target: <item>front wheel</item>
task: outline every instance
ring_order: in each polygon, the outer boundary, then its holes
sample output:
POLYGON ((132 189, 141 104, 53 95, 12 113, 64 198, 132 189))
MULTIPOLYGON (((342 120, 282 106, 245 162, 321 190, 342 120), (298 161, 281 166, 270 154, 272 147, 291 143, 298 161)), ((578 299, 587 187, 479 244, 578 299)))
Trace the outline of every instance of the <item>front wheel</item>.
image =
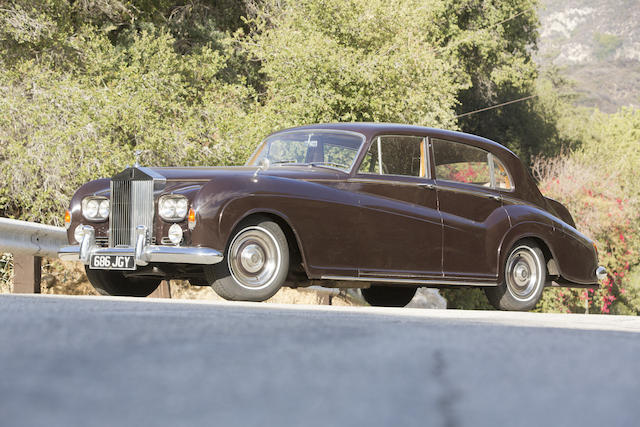
POLYGON ((361 289, 361 294, 367 303, 372 306, 403 307, 407 305, 413 298, 416 292, 416 288, 397 286, 383 286, 373 285, 368 288, 361 289))
POLYGON ((485 288, 485 292, 490 303, 497 309, 515 311, 527 311, 533 309, 539 300, 545 285, 547 275, 544 255, 538 245, 533 240, 522 240, 510 252, 505 264, 504 280, 497 287, 485 288))
POLYGON ((289 266, 289 251, 286 236, 278 224, 264 217, 256 217, 243 223, 231 239, 226 252, 226 258, 223 262, 205 267, 205 276, 207 281, 218 295, 228 300, 253 301, 263 301, 274 295, 280 288, 287 277, 289 266))
POLYGON ((124 277, 123 273, 118 271, 100 270, 94 270, 85 265, 85 270, 88 280, 100 295, 119 296, 145 297, 149 295, 157 288, 162 279, 146 278, 128 278, 124 277))

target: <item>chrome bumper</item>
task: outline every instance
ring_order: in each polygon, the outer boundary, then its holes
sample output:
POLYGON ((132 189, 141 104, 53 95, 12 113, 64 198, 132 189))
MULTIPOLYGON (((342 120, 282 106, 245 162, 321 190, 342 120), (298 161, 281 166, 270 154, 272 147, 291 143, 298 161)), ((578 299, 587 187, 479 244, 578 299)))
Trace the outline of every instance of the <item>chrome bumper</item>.
POLYGON ((599 282, 603 280, 607 277, 607 273, 606 269, 602 266, 599 266, 596 270, 596 276, 599 282))
POLYGON ((200 247, 164 246, 146 244, 146 238, 147 232, 146 227, 140 225, 137 229, 137 239, 135 247, 125 247, 105 248, 96 246, 94 230, 92 226, 84 226, 84 236, 80 245, 64 246, 58 252, 58 257, 63 260, 70 261, 82 261, 85 265, 89 264, 91 255, 130 255, 135 257, 136 265, 144 266, 150 263, 174 263, 197 264, 215 264, 224 260, 221 252, 210 248, 200 247))

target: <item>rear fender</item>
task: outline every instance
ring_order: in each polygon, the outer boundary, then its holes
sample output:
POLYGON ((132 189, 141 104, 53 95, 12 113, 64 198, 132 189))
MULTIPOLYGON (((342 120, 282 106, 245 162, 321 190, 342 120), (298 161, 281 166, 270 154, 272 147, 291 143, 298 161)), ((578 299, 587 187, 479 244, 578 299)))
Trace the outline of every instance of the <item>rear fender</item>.
POLYGON ((572 233, 572 229, 560 228, 537 222, 524 222, 512 227, 502 240, 498 256, 499 268, 499 281, 504 280, 504 271, 506 260, 509 252, 518 241, 527 238, 537 239, 544 243, 554 260, 561 277, 568 281, 580 284, 593 284, 598 282, 595 273, 597 266, 597 257, 591 243, 581 235, 572 233))

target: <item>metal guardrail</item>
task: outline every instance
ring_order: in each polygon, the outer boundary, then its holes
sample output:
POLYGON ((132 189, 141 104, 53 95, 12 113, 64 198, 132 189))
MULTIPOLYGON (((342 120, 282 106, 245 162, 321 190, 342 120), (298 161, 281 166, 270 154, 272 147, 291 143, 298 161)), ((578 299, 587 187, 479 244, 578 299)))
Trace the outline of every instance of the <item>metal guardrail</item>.
POLYGON ((0 252, 7 252, 17 255, 23 255, 39 257, 57 257, 57 253, 61 246, 68 245, 66 230, 62 227, 58 227, 23 221, 4 218, 0 218, 0 252))
MULTIPOLYGON (((5 252, 13 254, 14 276, 12 291, 16 293, 41 293, 41 257, 57 258, 58 249, 68 244, 67 236, 65 228, 5 218, 0 218, 0 253, 5 252)), ((169 283, 165 280, 151 296, 163 298, 171 297, 169 283)))
MULTIPOLYGON (((14 292, 34 292, 39 293, 40 289, 41 262, 40 257, 46 257, 57 258, 59 249, 68 244, 66 229, 62 227, 51 226, 37 223, 5 218, 0 218, 0 253, 6 252, 14 255, 14 269, 15 273, 14 292)), ((305 289, 312 290, 327 299, 327 303, 331 305, 331 299, 339 294, 339 290, 334 288, 326 288, 318 286, 312 286, 305 289)), ((160 297, 171 297, 169 282, 165 281, 151 296, 160 297)))

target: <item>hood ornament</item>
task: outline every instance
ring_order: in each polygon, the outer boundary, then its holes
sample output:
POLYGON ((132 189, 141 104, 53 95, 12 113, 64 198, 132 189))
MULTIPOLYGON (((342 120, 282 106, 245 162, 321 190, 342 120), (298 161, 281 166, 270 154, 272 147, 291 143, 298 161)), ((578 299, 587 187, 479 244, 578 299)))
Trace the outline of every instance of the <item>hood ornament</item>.
POLYGON ((140 163, 139 162, 141 154, 146 150, 136 150, 134 153, 135 160, 134 167, 140 167, 140 163))

